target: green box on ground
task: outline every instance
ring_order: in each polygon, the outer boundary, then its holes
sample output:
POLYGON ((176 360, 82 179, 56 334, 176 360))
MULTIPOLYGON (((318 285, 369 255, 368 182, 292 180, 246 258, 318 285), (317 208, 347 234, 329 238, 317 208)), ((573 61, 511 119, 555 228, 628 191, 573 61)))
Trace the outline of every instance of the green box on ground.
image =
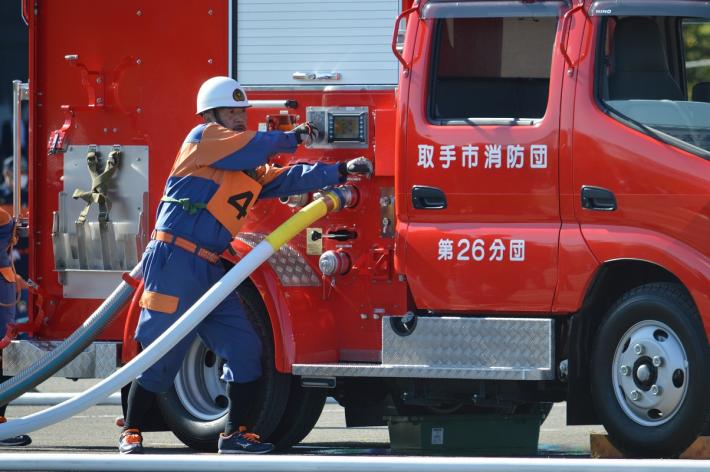
POLYGON ((437 454, 460 454, 486 456, 537 455, 540 427, 544 419, 544 414, 533 414, 507 415, 496 414, 458 415, 402 416, 387 416, 390 438, 390 443, 392 451, 418 451, 437 454))

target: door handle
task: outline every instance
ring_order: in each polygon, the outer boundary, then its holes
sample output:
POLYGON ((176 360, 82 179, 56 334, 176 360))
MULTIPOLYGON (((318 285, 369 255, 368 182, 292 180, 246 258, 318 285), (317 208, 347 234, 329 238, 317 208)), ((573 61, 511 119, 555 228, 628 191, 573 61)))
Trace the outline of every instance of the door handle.
POLYGON ((22 148, 21 144, 22 128, 23 124, 22 115, 22 101, 29 101, 29 84, 16 80, 13 83, 13 119, 12 123, 13 143, 13 207, 13 216, 19 220, 18 233, 23 237, 27 237, 29 233, 28 224, 28 218, 21 215, 21 154, 22 148))
POLYGON ((446 197, 443 191, 437 188, 433 187, 415 185, 412 188, 412 201, 414 209, 443 209, 447 208, 447 202, 446 197))
POLYGON ((602 211, 615 211, 617 208, 617 204, 614 193, 609 190, 603 188, 588 186, 583 186, 581 190, 581 202, 582 208, 591 210, 602 211))
POLYGON ((319 72, 316 71, 312 72, 294 72, 291 77, 295 80, 313 81, 324 80, 341 80, 342 76, 341 73, 333 71, 331 72, 319 72))

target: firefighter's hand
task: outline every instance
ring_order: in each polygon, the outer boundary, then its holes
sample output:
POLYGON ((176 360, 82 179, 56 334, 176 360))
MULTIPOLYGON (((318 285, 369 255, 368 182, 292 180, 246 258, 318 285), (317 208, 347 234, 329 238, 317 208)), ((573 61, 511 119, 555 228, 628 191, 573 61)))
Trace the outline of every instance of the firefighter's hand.
POLYGON ((341 162, 339 166, 339 172, 340 172, 342 181, 345 181, 348 175, 353 175, 353 174, 369 176, 373 173, 373 163, 368 159, 362 156, 345 162, 341 162))
POLYGON ((311 122, 305 122, 293 128, 291 132, 295 134, 297 141, 299 144, 303 143, 307 145, 311 145, 317 139, 320 134, 320 130, 311 122))

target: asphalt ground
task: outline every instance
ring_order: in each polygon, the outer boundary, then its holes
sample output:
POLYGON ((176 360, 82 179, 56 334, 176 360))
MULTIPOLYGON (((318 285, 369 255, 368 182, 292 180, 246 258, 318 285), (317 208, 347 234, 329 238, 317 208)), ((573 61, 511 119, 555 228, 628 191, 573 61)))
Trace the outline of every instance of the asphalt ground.
MULTIPOLYGON (((2 453, 100 453, 117 454, 117 441, 120 430, 114 423, 115 418, 121 415, 120 405, 103 405, 92 407, 62 422, 31 433, 33 443, 27 447, 0 448, 2 453)), ((316 427, 303 442, 287 453, 294 454, 339 455, 403 455, 390 449, 388 427, 345 428, 344 409, 334 403, 327 403, 316 427)), ((605 432, 602 426, 579 426, 571 427, 565 425, 565 404, 556 404, 541 428, 538 457, 590 457, 589 435, 593 432, 605 432)), ((171 432, 149 432, 144 435, 144 445, 148 454, 201 454, 184 445, 171 432)), ((84 380, 50 379, 36 389, 40 392, 80 392, 94 384, 95 380, 84 380)), ((31 406, 9 405, 7 412, 8 418, 24 416, 43 410, 47 406, 31 406)))

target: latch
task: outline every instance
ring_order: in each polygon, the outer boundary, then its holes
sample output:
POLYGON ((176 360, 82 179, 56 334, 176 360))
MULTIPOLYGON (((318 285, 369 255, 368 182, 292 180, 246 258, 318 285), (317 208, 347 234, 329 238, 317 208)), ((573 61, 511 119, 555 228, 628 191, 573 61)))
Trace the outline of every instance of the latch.
POLYGON ((62 105, 61 108, 63 111, 65 116, 65 120, 61 128, 50 133, 47 147, 49 155, 52 155, 66 152, 68 142, 66 138, 68 132, 71 127, 74 116, 74 111, 67 105, 62 105))
POLYGON ((339 72, 331 71, 333 72, 321 72, 316 71, 312 72, 294 72, 291 77, 295 80, 315 81, 324 80, 341 80, 342 76, 339 72))
POLYGON ((390 238, 394 237, 395 231, 394 223, 395 225, 394 204, 395 199, 394 192, 394 188, 390 187, 382 187, 380 190, 380 197, 379 201, 380 211, 380 236, 384 238, 390 238))

